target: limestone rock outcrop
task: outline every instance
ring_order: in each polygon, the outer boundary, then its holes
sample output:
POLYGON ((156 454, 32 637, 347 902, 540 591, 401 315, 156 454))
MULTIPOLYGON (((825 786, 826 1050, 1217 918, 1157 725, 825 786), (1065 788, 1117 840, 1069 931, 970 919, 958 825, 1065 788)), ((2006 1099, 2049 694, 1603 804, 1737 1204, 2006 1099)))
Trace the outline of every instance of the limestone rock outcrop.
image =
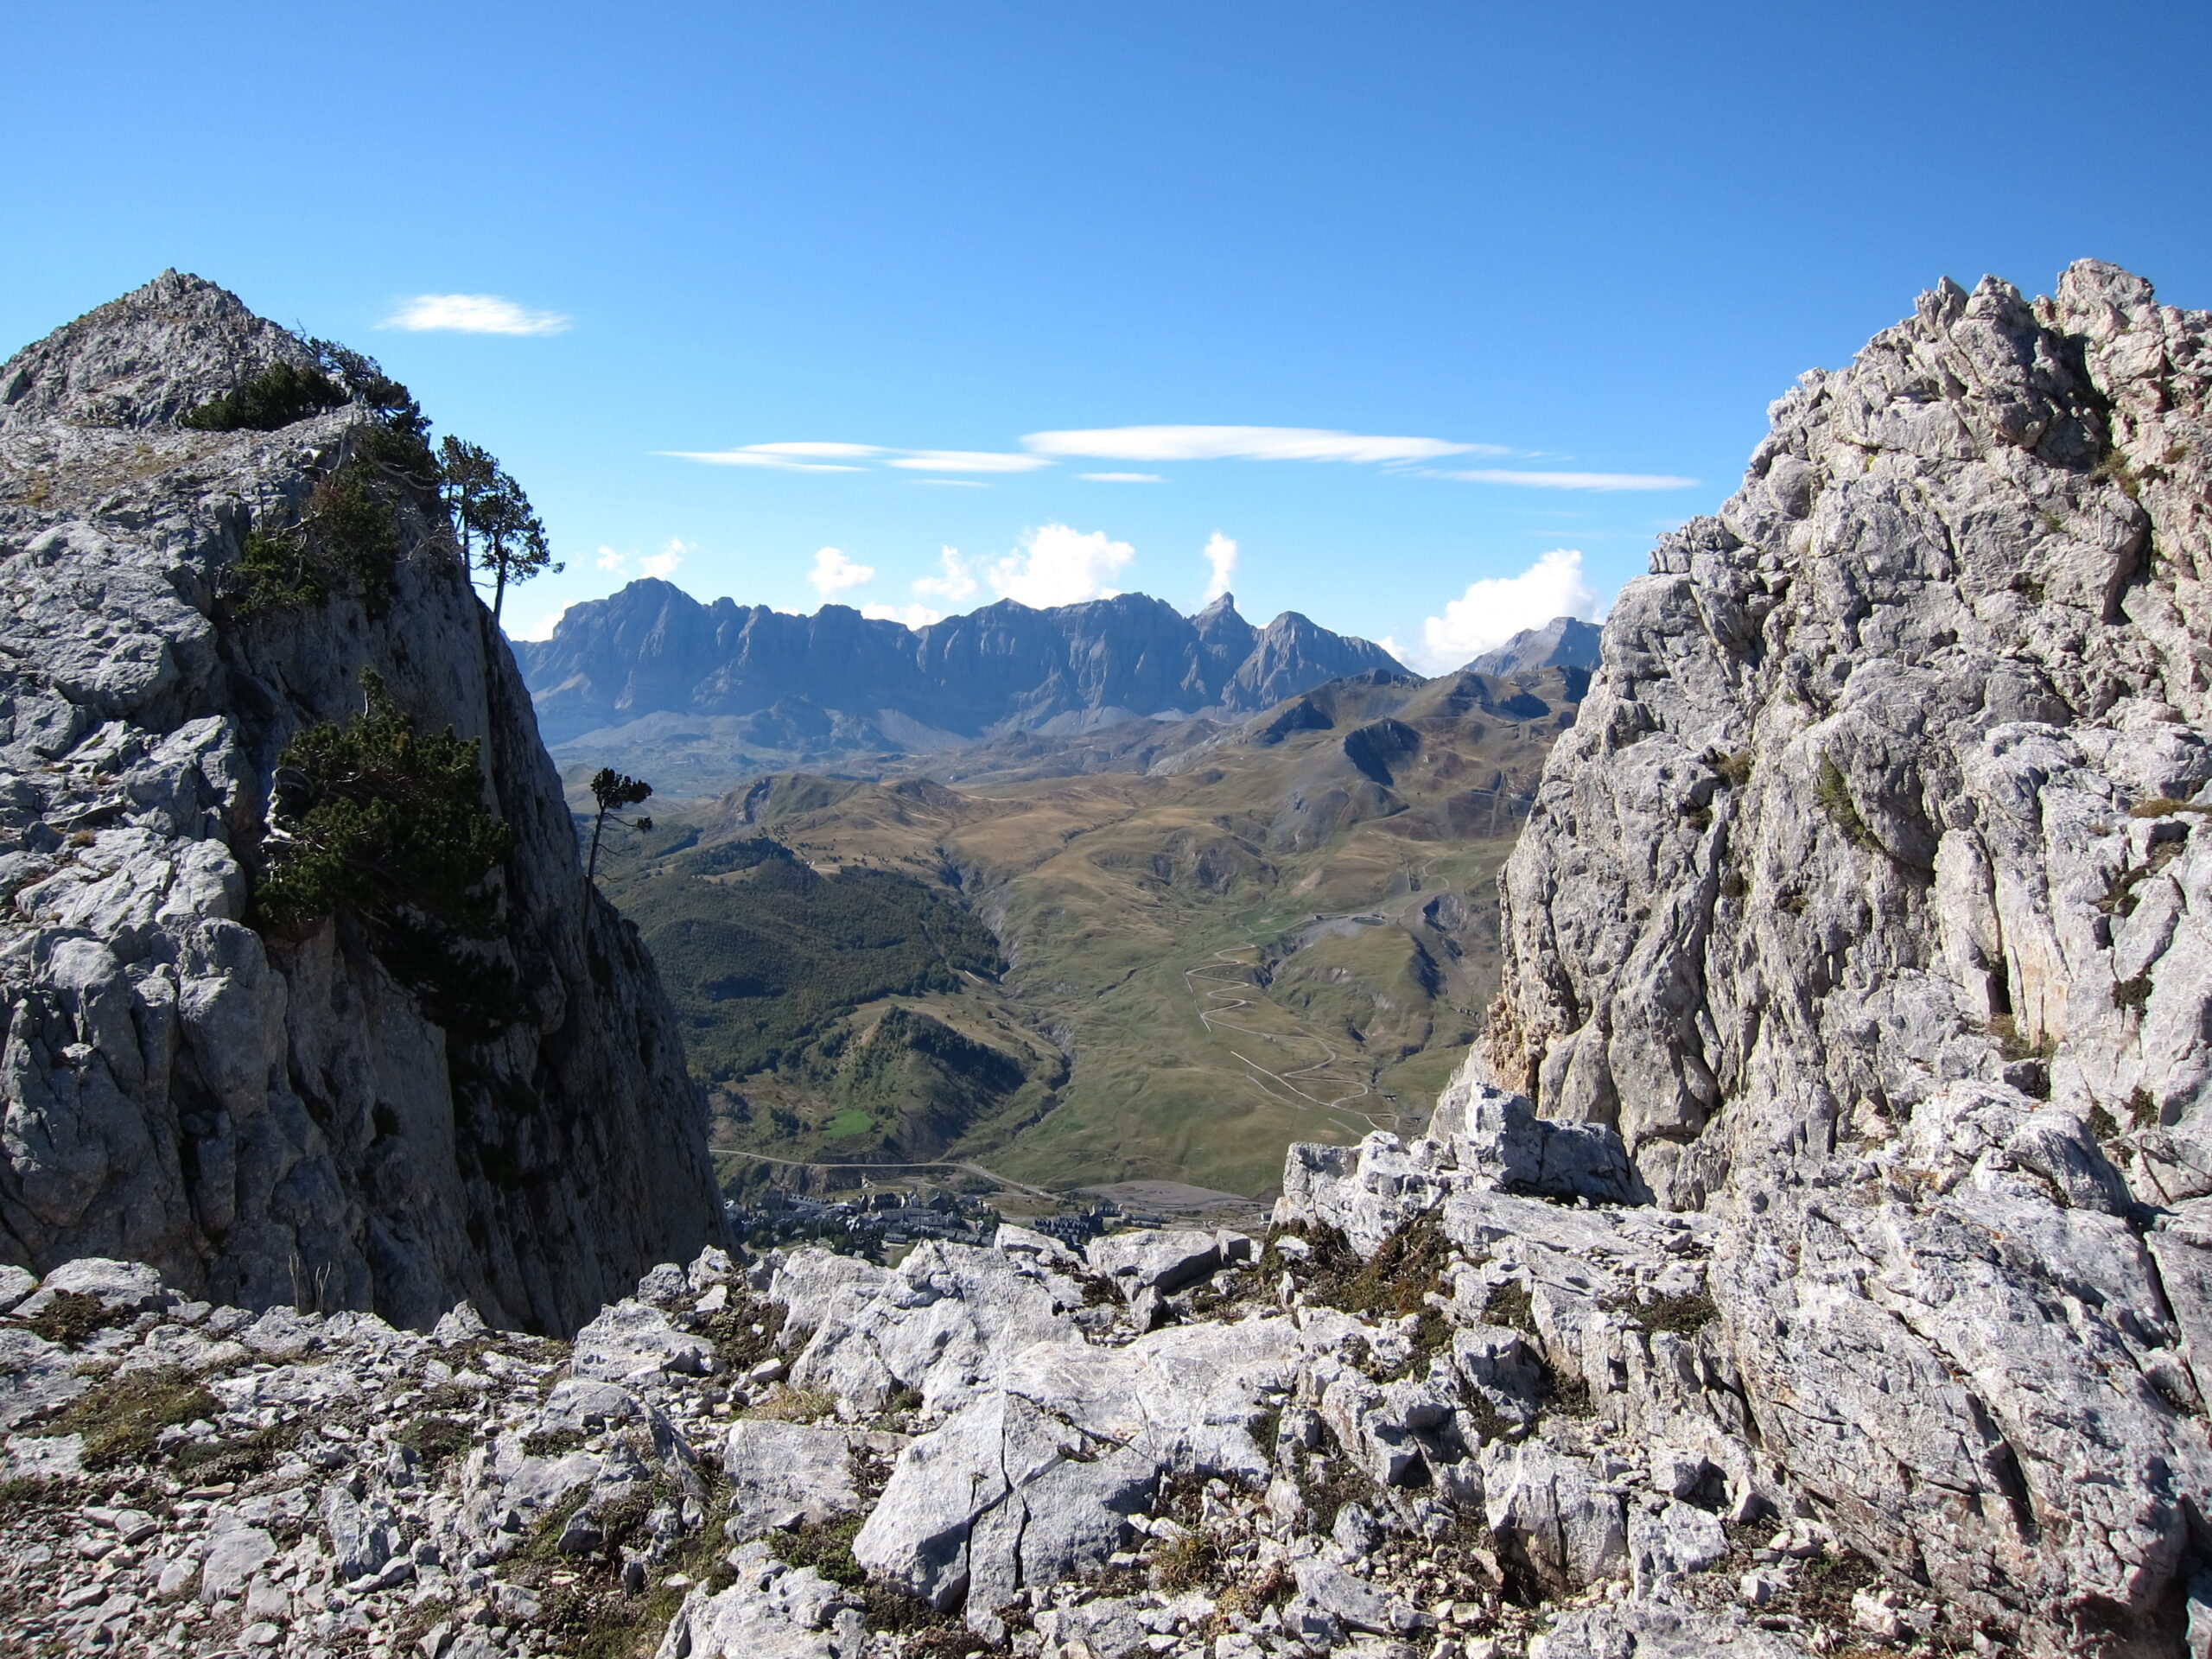
POLYGON ((467 1297, 495 1325, 572 1331, 653 1262, 720 1238, 721 1221, 677 1026, 635 932, 583 886, 571 823, 516 668, 455 557, 433 493, 395 486, 390 582, 257 608, 236 602, 247 538, 291 521, 316 485, 362 451, 376 417, 356 400, 267 431, 194 430, 179 418, 280 363, 311 367, 309 347, 207 282, 172 273, 49 335, 0 370, 0 1257, 39 1270, 84 1255, 149 1262, 179 1287, 232 1304, 371 1310, 420 1326, 467 1297), (360 713, 366 668, 420 728, 478 741, 485 802, 513 837, 491 881, 499 921, 480 963, 483 984, 512 983, 512 1002, 459 1019, 432 1010, 359 931, 340 922, 287 939, 256 928, 277 753, 306 728, 360 713))
MULTIPOLYGON (((1666 1433, 1726 1471, 1732 1503, 1815 1517, 1899 1586, 1925 1586, 1955 1618, 2037 1651, 2177 1652, 2202 1570, 2212 1265, 2202 1212, 2212 1190, 2212 316, 2161 305, 2141 278, 2086 261, 2033 302, 2000 281, 1939 287, 1840 372, 1808 373, 1779 402, 1741 490, 1718 512, 1667 537, 1612 609, 1582 715, 1553 750, 1529 825, 1500 879, 1505 973, 1484 1044, 1454 1087, 1463 1101, 1499 1087, 1529 1097, 1541 1119, 1612 1141, 1656 1205, 1694 1223, 1702 1313, 1693 1341, 1622 1344, 1618 1312, 1533 1281, 1545 1360, 1587 1378, 1595 1399, 1676 1419, 1666 1433)), ((1431 1142, 1307 1154, 1287 1199, 1370 1240, 1426 1205, 1463 1249, 1484 1182, 1446 1167, 1462 1139, 1446 1109, 1431 1142)))

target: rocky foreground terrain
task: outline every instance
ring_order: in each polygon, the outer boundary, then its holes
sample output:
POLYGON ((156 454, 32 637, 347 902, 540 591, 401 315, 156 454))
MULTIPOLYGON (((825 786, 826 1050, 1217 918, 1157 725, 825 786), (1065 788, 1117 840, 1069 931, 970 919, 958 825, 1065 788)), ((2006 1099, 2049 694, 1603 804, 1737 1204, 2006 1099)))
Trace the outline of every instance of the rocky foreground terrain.
POLYGON ((814 1250, 658 1268, 568 1342, 493 1333, 464 1305, 421 1335, 360 1313, 253 1313, 181 1300, 147 1268, 92 1259, 10 1284, 0 1334, 0 1600, 18 1652, 660 1655, 662 1659, 1014 1655, 1304 1659, 1338 1649, 1387 1659, 1730 1651, 1773 1656, 1919 1637, 1988 1651, 1974 1622, 1837 1549, 1828 1528, 1760 1460, 1717 1344, 1703 1277, 1715 1230, 1707 1218, 1604 1202, 1626 1168, 1611 1136, 1538 1123, 1518 1097, 1461 1091, 1429 1141, 1297 1151, 1281 1224, 1264 1236, 1144 1231, 1096 1239, 1084 1255, 1012 1226, 988 1249, 925 1243, 893 1269, 814 1250))

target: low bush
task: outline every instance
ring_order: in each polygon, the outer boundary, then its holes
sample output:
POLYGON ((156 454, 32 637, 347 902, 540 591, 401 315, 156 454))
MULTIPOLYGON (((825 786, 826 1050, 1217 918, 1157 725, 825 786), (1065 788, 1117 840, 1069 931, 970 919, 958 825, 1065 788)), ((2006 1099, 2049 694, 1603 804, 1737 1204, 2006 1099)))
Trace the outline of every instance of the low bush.
POLYGON ((322 372, 287 362, 277 362, 233 390, 194 409, 180 418, 180 426, 219 433, 242 430, 273 431, 348 403, 348 392, 322 372))
POLYGON ((343 908, 382 925, 410 910, 459 935, 482 938, 494 929, 495 906, 480 885, 513 847, 513 830, 485 807, 478 743, 450 730, 427 735, 390 698, 372 671, 362 677, 368 706, 364 714, 345 723, 322 722, 293 740, 278 756, 280 773, 289 771, 299 779, 290 803, 280 797, 270 872, 257 897, 264 918, 282 931, 302 931, 343 908))
POLYGON ((412 1451, 425 1471, 435 1471, 452 1457, 467 1450, 474 1441, 468 1425, 451 1418, 435 1414, 419 1417, 393 1433, 392 1441, 412 1451))
POLYGON ((1843 773, 1833 760, 1823 754, 1819 762, 1815 799, 1850 842, 1874 853, 1887 850, 1866 823, 1857 809, 1843 773))
POLYGON ((240 615, 249 617, 323 602, 335 594, 353 594, 377 613, 388 603, 401 545, 395 508, 369 467, 357 456, 315 483, 303 514, 289 526, 257 526, 245 536, 227 584, 227 595, 240 615))
POLYGON ((521 991, 512 970, 482 948, 497 933, 499 905, 486 882, 513 849, 513 830, 486 806, 478 742, 451 731, 427 734, 390 700, 377 675, 363 675, 368 708, 346 723, 324 722, 297 736, 280 754, 266 874, 255 897, 257 925, 280 937, 299 938, 329 917, 345 915, 359 925, 387 970, 417 995, 429 1016, 447 1029, 474 1038, 490 1034, 520 1017, 521 991))

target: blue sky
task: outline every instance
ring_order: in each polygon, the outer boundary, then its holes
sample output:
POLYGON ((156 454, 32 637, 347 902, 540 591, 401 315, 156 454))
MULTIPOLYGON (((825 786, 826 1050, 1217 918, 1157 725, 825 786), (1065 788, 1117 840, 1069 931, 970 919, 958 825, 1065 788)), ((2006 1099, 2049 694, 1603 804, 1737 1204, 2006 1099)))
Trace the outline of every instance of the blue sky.
POLYGON ((370 350, 414 387, 439 426, 487 444, 532 493, 569 567, 512 598, 516 632, 650 569, 699 594, 811 610, 823 594, 899 612, 1135 588, 1194 609, 1224 566, 1248 616, 1292 607, 1437 665, 1510 623, 1567 603, 1601 608, 1662 529, 1723 499, 1764 428, 1764 408, 1805 366, 1839 364, 1938 277, 1998 273, 2037 292, 2074 257, 2106 257, 2150 275, 2171 302, 2212 306, 2207 13, 2201 5, 1803 6, 1183 3, 201 6, 15 3, 0 17, 14 116, 1 191, 0 340, 9 350, 171 264, 220 281, 263 313, 370 350))

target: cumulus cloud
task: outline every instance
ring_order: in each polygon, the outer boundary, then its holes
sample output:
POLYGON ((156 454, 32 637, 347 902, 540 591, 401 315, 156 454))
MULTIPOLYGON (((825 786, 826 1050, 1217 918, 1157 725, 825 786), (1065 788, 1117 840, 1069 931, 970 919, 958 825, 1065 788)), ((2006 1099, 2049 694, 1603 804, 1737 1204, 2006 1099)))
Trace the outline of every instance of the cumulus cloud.
POLYGON ((1217 531, 1212 533, 1201 553, 1211 569, 1211 576, 1204 596, 1208 604, 1229 592, 1238 555, 1238 543, 1217 531))
POLYGON ((1506 454, 1513 452, 1500 446, 1457 442, 1427 437, 1369 435, 1320 429, 1222 425, 1153 425, 1032 433, 1021 440, 1027 448, 1039 455, 1147 461, 1233 459, 1378 463, 1432 460, 1452 454, 1506 454))
POLYGON ((1523 471, 1497 469, 1445 471, 1436 475, 1465 481, 1560 490, 1596 492, 1655 491, 1695 487, 1700 480, 1682 476, 1561 471, 1523 471))
MULTIPOLYGON (((1589 620, 1596 615, 1597 596, 1584 577, 1580 551, 1560 548, 1545 553, 1529 569, 1515 576, 1482 579, 1471 583, 1463 595, 1445 604, 1443 615, 1428 617, 1423 624, 1421 645, 1412 653, 1411 660, 1431 673, 1444 673, 1503 643, 1522 630, 1540 626, 1563 614, 1589 620)), ((1394 649, 1392 653, 1406 660, 1406 653, 1394 649)))
POLYGON ((664 581, 671 577, 691 548, 678 538, 671 538, 660 551, 641 559, 639 566, 642 575, 664 581))
POLYGON ((1113 541, 1103 531, 1080 533, 1065 524, 1052 524, 1026 532, 1018 550, 989 566, 985 577, 996 594, 1039 609, 1114 596, 1120 590, 1107 585, 1135 555, 1129 543, 1113 541))
POLYGON ((915 594, 938 596, 949 603, 956 603, 974 594, 979 585, 969 563, 954 547, 941 547, 940 556, 941 575, 927 576, 915 580, 912 585, 915 594))
POLYGON ((1114 483, 1162 483, 1167 481, 1162 475, 1132 472, 1100 472, 1078 474, 1085 480, 1114 483))
POLYGON ((380 325, 385 327, 415 332, 449 332, 516 336, 545 335, 563 332, 570 327, 570 319, 557 313, 528 308, 499 296, 425 293, 406 300, 380 325))
POLYGON ((943 620, 943 613, 919 604, 899 607, 872 601, 861 606, 861 613, 867 619, 896 621, 909 628, 918 630, 943 620))
POLYGON ((626 573, 628 555, 602 544, 597 550, 595 563, 598 569, 619 575, 626 573))
POLYGON ((575 601, 571 601, 543 615, 525 629, 518 631, 510 625, 502 629, 512 640, 541 642, 550 639, 561 619, 575 601))
POLYGON ((837 548, 823 547, 817 551, 807 579, 825 601, 847 589, 863 585, 873 580, 876 573, 874 568, 852 561, 837 548))

